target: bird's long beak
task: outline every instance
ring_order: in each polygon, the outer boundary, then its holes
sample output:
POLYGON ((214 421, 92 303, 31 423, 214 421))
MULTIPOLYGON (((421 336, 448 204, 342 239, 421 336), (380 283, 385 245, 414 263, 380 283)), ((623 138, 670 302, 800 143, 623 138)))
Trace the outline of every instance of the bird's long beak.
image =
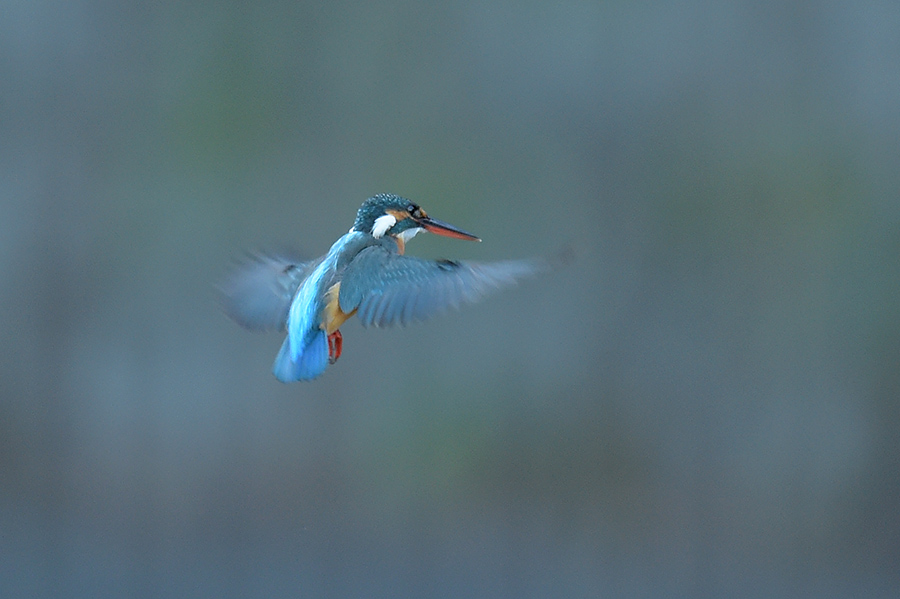
POLYGON ((449 224, 427 216, 416 221, 427 231, 435 234, 463 240, 481 241, 481 239, 471 234, 449 224))

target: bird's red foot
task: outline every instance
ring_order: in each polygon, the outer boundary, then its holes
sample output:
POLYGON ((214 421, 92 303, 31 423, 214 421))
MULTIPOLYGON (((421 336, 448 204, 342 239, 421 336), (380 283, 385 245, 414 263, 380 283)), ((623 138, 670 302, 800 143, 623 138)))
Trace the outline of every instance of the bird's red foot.
POLYGON ((329 350, 329 364, 333 364, 340 358, 342 351, 342 335, 339 330, 336 330, 327 337, 329 350))

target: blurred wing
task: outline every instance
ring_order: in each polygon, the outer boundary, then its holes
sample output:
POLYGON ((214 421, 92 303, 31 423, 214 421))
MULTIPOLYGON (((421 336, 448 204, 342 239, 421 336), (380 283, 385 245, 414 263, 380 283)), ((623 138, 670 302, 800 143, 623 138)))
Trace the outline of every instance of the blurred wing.
POLYGON ((290 304, 300 284, 318 261, 300 262, 286 256, 250 255, 246 260, 236 265, 223 283, 219 285, 222 306, 227 315, 246 328, 257 331, 284 330, 290 304))
POLYGON ((357 308, 357 315, 364 326, 383 327, 423 320, 465 302, 475 302, 491 292, 515 283, 517 279, 532 275, 544 268, 541 261, 520 260, 485 263, 469 263, 444 260, 433 261, 404 256, 391 252, 380 246, 364 249, 347 267, 342 277, 339 297, 340 309, 347 313, 357 308))

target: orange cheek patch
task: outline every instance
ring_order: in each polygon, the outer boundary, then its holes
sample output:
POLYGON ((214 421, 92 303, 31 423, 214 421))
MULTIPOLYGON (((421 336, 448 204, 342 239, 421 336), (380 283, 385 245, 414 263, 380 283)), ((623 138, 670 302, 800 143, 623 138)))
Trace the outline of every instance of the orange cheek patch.
POLYGON ((399 210, 389 209, 385 212, 391 215, 395 218, 397 222, 399 222, 409 217, 409 213, 399 210))

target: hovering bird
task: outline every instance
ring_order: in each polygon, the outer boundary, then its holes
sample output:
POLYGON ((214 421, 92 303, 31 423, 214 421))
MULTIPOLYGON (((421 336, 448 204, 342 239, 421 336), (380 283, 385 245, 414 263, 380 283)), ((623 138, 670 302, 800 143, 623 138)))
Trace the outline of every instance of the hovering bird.
POLYGON ((515 260, 484 263, 421 259, 403 255, 407 242, 423 231, 463 240, 481 241, 478 237, 429 216, 414 202, 392 194, 379 194, 364 201, 349 232, 338 239, 325 256, 313 261, 301 262, 285 256, 257 255, 237 267, 220 287, 225 312, 242 326, 257 331, 275 330, 287 333, 273 367, 273 373, 279 381, 288 382, 315 379, 341 356, 343 340, 339 327, 355 313, 364 326, 384 327, 422 320, 464 302, 475 302, 489 292, 510 284, 541 269, 543 263, 532 260, 515 260))

